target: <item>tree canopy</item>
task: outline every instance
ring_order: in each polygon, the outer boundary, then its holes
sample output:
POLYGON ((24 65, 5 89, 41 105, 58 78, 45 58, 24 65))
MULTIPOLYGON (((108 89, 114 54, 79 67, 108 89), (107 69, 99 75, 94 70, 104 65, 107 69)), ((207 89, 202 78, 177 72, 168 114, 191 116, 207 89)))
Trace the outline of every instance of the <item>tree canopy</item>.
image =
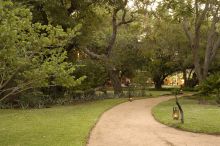
POLYGON ((210 0, 205 1, 201 0, 172 0, 160 1, 150 0, 148 1, 140 0, 43 0, 5 0, 0 2, 0 29, 1 33, 0 38, 0 78, 0 100, 15 99, 20 97, 27 92, 40 91, 44 93, 55 90, 63 93, 62 97, 72 91, 105 88, 110 83, 113 88, 115 95, 119 96, 123 95, 122 83, 125 77, 136 80, 140 74, 145 79, 152 80, 156 88, 161 88, 166 77, 177 72, 182 73, 185 82, 184 86, 192 86, 203 83, 209 75, 219 71, 219 49, 220 45, 219 24, 219 2, 210 0))

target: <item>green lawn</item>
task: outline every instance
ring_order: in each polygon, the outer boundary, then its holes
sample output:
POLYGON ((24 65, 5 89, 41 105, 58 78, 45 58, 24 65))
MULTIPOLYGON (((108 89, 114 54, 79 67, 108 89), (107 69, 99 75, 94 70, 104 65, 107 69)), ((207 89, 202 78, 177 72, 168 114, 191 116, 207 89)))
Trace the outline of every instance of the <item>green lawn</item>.
POLYGON ((155 97, 158 96, 167 95, 171 94, 171 91, 146 91, 147 96, 148 95, 151 95, 155 97))
MULTIPOLYGON (((0 145, 5 146, 67 146, 85 146, 87 138, 91 129, 95 124, 102 113, 108 109, 118 104, 129 100, 126 98, 118 98, 116 99, 108 99, 68 106, 56 106, 51 108, 43 109, 16 110, 6 110, 0 109, 0 145)), ((171 93, 166 91, 149 91, 153 97, 169 93, 171 93)), ((136 97, 133 99, 141 99, 144 97, 136 97)), ((148 98, 147 96, 143 98, 148 98)))
POLYGON ((153 116, 154 114, 155 119, 166 125, 182 129, 188 131, 205 133, 212 134, 220 134, 220 107, 216 105, 204 105, 198 104, 198 100, 196 100, 181 98, 179 101, 181 104, 183 108, 185 115, 185 123, 181 125, 180 121, 176 121, 172 119, 172 109, 175 104, 175 100, 171 100, 161 103, 153 108, 152 110, 153 116))
POLYGON ((88 135, 90 130, 94 125, 101 114, 106 110, 113 106, 128 100, 126 99, 107 99, 94 102, 83 104, 68 106, 59 106, 51 108, 45 109, 18 110, 0 110, 0 145, 5 146, 60 146, 84 146, 88 135))

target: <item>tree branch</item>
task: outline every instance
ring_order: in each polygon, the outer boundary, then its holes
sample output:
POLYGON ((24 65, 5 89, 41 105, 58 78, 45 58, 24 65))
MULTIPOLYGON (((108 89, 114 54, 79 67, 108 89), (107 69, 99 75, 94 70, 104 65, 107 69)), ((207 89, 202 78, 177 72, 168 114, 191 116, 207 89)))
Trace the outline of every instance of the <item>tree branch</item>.
POLYGON ((192 45, 193 41, 193 35, 191 31, 190 32, 190 27, 186 19, 184 17, 183 24, 183 28, 186 35, 191 45, 192 45))
POLYGON ((111 53, 111 52, 115 42, 117 33, 118 26, 117 25, 117 14, 120 9, 119 8, 115 8, 113 9, 112 20, 112 34, 109 42, 107 47, 106 48, 106 54, 109 58, 111 53))
POLYGON ((205 7, 200 16, 198 13, 199 13, 198 10, 198 1, 197 0, 195 1, 196 5, 195 3, 196 7, 196 17, 195 28, 195 32, 198 32, 202 24, 203 20, 204 20, 207 13, 209 9, 209 0, 206 1, 205 7))
POLYGON ((0 89, 1 87, 4 82, 5 75, 4 71, 1 75, 1 78, 0 89))
POLYGON ((7 81, 6 81, 0 86, 0 90, 4 88, 15 76, 19 71, 21 68, 22 67, 18 67, 7 81))
POLYGON ((120 26, 124 24, 128 24, 134 21, 134 17, 132 14, 131 17, 129 20, 125 20, 126 14, 127 14, 127 10, 125 9, 124 8, 123 13, 121 20, 117 25, 118 26, 120 26))
POLYGON ((209 29, 207 41, 205 56, 203 70, 203 75, 206 76, 207 76, 209 68, 210 63, 211 63, 214 58, 215 55, 217 51, 217 47, 218 49, 220 45, 220 37, 218 37, 216 30, 216 25, 219 21, 218 13, 219 9, 219 7, 216 7, 218 8, 214 11, 215 10, 211 10, 213 17, 212 21, 211 26, 209 29), (217 36, 217 41, 216 39, 217 36))
POLYGON ((126 21, 125 19, 127 11, 126 10, 126 6, 128 2, 128 0, 125 0, 122 5, 115 8, 113 8, 112 21, 112 34, 107 47, 106 48, 106 53, 107 57, 110 57, 113 46, 114 46, 117 34, 118 27, 124 24, 127 24, 132 22, 133 21, 133 17, 132 15, 132 20, 130 20, 126 21), (120 10, 124 11, 123 12, 121 20, 121 22, 117 23, 117 15, 120 10))
POLYGON ((84 52, 92 58, 95 59, 103 60, 105 57, 105 55, 99 55, 93 52, 86 48, 82 49, 84 50, 84 52))
POLYGON ((220 45, 220 36, 218 36, 218 38, 214 45, 214 46, 211 53, 210 61, 212 61, 214 58, 218 49, 219 49, 220 45))
MULTIPOLYGON (((218 6, 215 13, 213 13, 213 20, 212 24, 211 29, 212 30, 214 34, 213 35, 216 33, 216 25, 220 20, 220 18, 218 16, 220 6, 218 6)), ((220 44, 220 37, 219 32, 217 38, 216 42, 215 42, 210 55, 211 55, 210 58, 211 63, 214 58, 217 51, 218 48, 219 50, 220 44)))
POLYGON ((14 88, 11 92, 5 95, 5 96, 0 99, 0 103, 1 102, 5 99, 11 95, 12 95, 20 88, 14 88))

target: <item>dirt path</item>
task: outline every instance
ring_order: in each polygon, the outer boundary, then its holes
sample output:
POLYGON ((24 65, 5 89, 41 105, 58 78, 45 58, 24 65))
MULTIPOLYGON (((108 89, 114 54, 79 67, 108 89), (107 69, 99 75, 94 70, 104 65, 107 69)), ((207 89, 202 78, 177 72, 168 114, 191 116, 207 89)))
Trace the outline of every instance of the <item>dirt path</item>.
POLYGON ((140 100, 124 103, 119 105, 104 113, 95 127, 92 132, 87 146, 220 146, 220 136, 214 136, 201 134, 197 134, 188 132, 180 131, 173 128, 168 127, 155 121, 151 114, 151 108, 160 102, 170 99, 172 97, 159 97, 161 98, 156 98, 140 100))

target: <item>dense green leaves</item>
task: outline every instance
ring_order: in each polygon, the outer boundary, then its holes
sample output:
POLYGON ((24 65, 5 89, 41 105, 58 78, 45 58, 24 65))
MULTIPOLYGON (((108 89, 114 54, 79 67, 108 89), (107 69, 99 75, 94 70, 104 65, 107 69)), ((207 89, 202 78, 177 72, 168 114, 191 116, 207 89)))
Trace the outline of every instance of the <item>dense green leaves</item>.
POLYGON ((220 73, 217 73, 213 74, 206 78, 208 79, 204 80, 204 82, 199 86, 199 90, 204 94, 212 93, 214 91, 219 92, 220 90, 220 73))
POLYGON ((1 14, 0 25, 0 29, 1 33, 0 38, 0 67, 1 65, 0 72, 1 79, 0 82, 0 89, 1 101, 9 96, 20 93, 30 89, 42 87, 61 85, 66 87, 70 87, 78 85, 85 77, 76 78, 72 75, 75 70, 75 66, 71 62, 66 62, 67 56, 67 52, 63 49, 64 45, 68 42, 68 40, 76 35, 75 30, 68 29, 65 33, 62 28, 58 26, 54 27, 51 25, 43 25, 39 23, 32 23, 32 16, 29 10, 25 8, 15 6, 9 1, 1 1, 0 4, 3 7, 0 7, 1 14))
POLYGON ((163 17, 157 18, 151 17, 148 24, 147 23, 147 28, 145 31, 145 38, 143 39, 145 47, 146 56, 149 60, 146 65, 146 69, 144 69, 148 72, 147 74, 154 82, 156 87, 160 89, 163 82, 163 81, 167 76, 171 75, 176 72, 179 72, 188 68, 190 68, 191 64, 192 64, 191 60, 191 56, 188 49, 188 43, 183 31, 181 25, 178 21, 172 20, 171 22, 171 18, 168 19, 163 17))
MULTIPOLYGON (((193 69, 193 56, 189 49, 192 45, 186 35, 182 25, 184 18, 188 21, 190 31, 194 31, 193 23, 198 20, 195 19, 195 13, 202 17, 204 1, 197 0, 199 8, 196 12, 194 1, 189 0, 185 1, 176 0, 154 1, 150 1, 136 0, 132 3, 125 0, 91 0, 89 1, 81 0, 15 0, 13 2, 5 1, 1 1, 0 16, 0 31, 2 32, 0 36, 1 78, 1 98, 8 94, 16 94, 30 88, 37 88, 53 86, 59 85, 63 93, 71 86, 71 90, 85 90, 102 86, 110 79, 113 84, 115 91, 121 92, 120 81, 120 77, 126 77, 135 78, 140 71, 145 76, 153 80, 156 86, 160 88, 163 81, 167 76, 179 71, 187 73, 188 69, 193 69), (85 79, 81 86, 74 87, 80 84, 83 79, 85 79)), ((207 44, 207 32, 212 23, 207 19, 201 23, 198 57, 200 62, 204 60, 205 48, 207 44)), ((213 10, 216 10, 217 3, 212 3, 213 10)), ((211 18, 210 10, 207 14, 207 18, 211 18)), ((214 59, 216 66, 220 63, 214 59)))

